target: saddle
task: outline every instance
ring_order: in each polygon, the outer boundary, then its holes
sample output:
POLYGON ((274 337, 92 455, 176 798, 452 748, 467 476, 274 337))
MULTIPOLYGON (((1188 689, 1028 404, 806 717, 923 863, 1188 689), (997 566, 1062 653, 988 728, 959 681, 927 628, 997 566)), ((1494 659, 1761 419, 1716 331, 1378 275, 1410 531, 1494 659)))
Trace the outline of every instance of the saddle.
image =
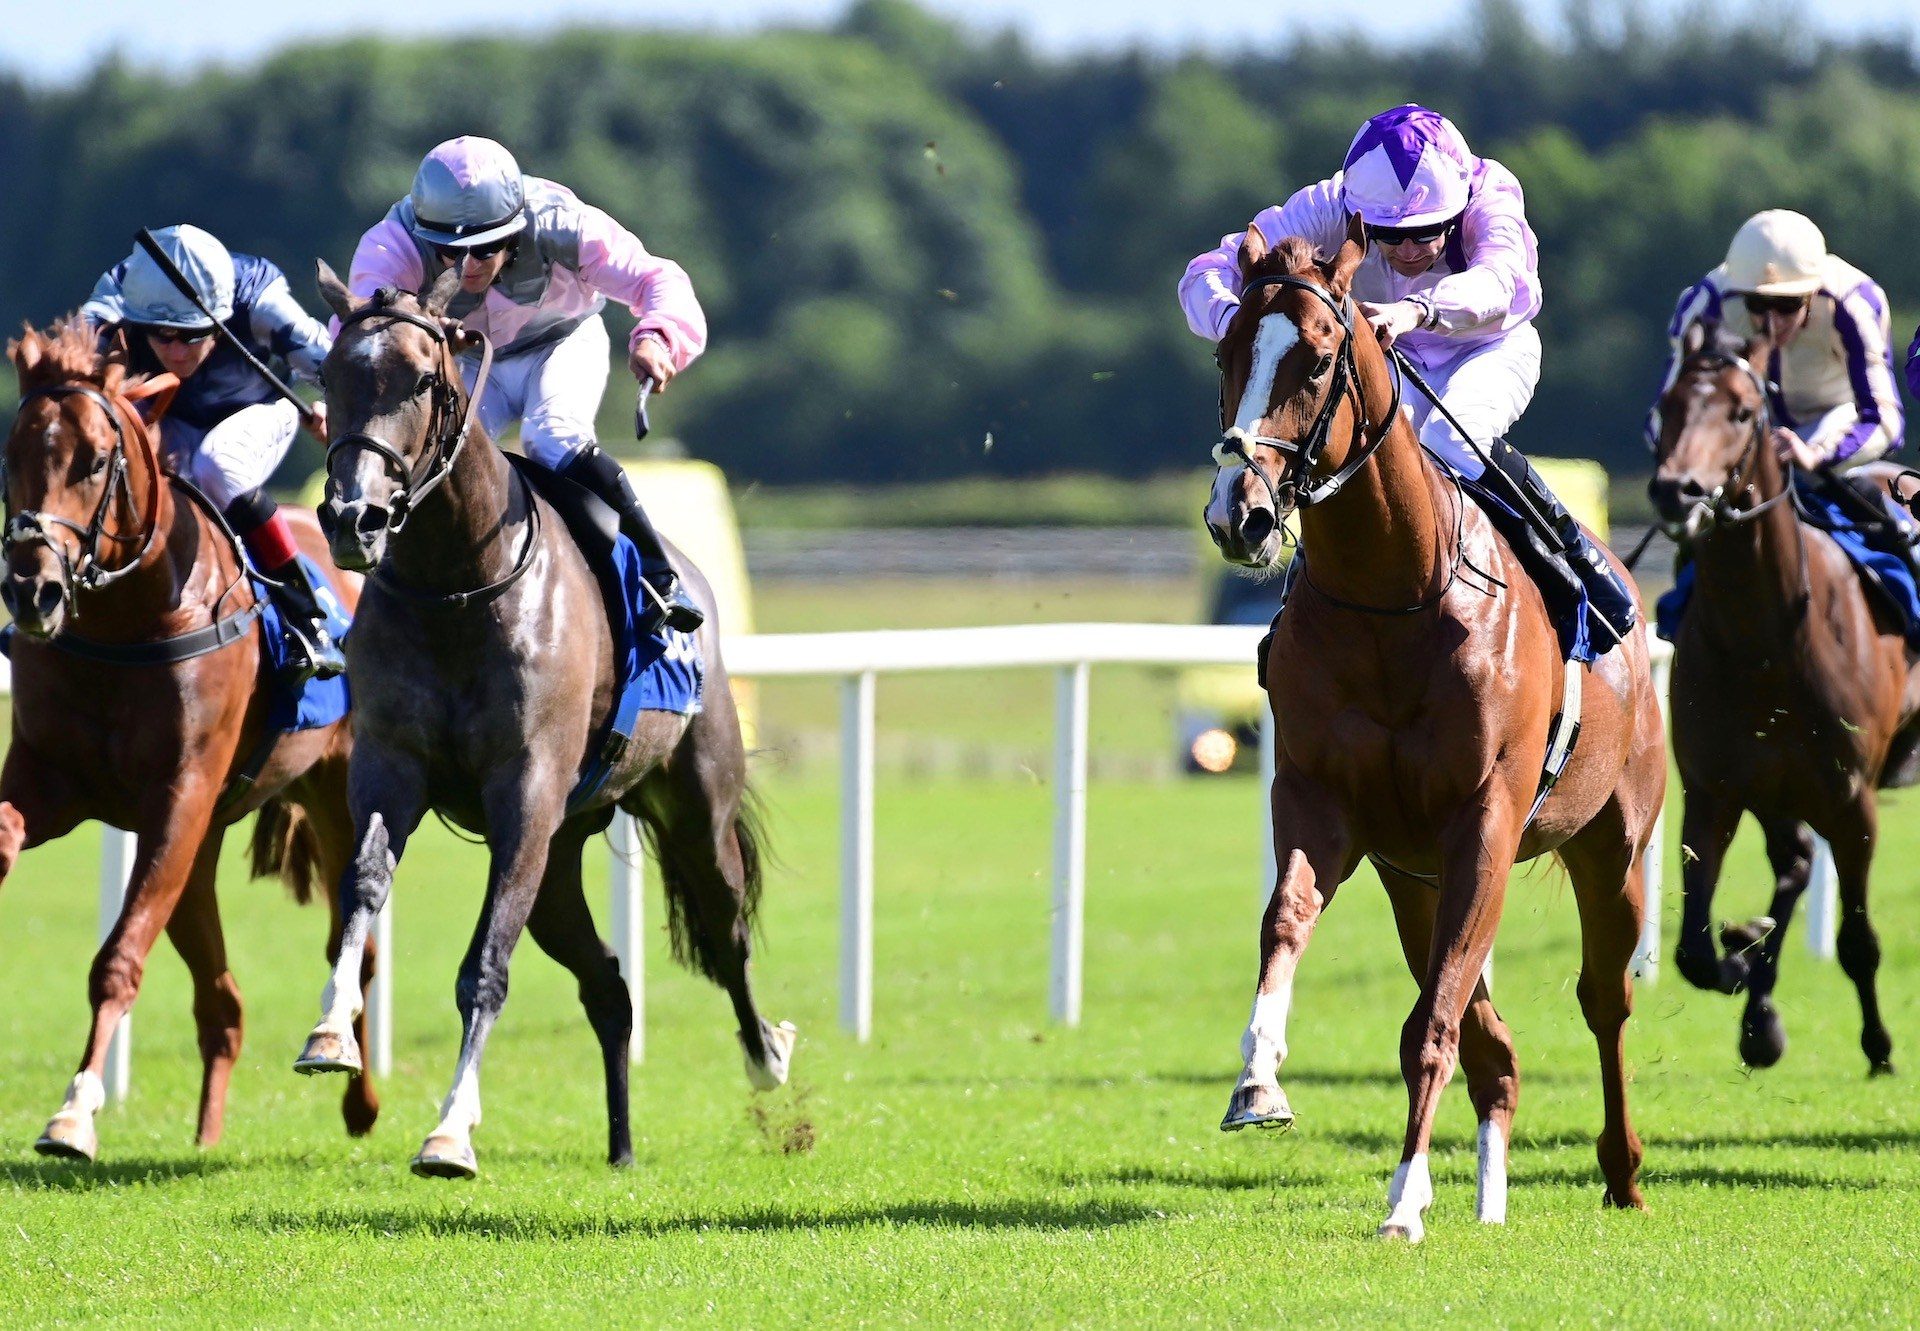
POLYGON ((613 555, 619 536, 619 518, 612 508, 592 492, 522 455, 505 453, 509 463, 529 486, 555 510, 593 571, 601 593, 603 607, 617 639, 624 627, 616 616, 624 594, 613 555))

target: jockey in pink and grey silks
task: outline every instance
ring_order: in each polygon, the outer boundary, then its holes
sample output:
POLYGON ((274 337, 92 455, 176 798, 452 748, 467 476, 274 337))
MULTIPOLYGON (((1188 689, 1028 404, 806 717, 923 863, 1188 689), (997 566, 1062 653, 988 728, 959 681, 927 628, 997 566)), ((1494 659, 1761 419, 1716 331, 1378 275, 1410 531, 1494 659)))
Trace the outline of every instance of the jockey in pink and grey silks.
MULTIPOLYGON (((597 446, 594 424, 608 375, 610 344, 601 313, 609 297, 628 306, 638 320, 629 339, 629 365, 638 379, 662 389, 704 351, 708 326, 687 274, 678 264, 649 252, 632 232, 561 185, 522 173, 508 149, 489 139, 465 135, 436 146, 421 163, 411 191, 360 239, 347 285, 362 298, 383 287, 419 292, 456 264, 464 280, 448 312, 494 343, 495 365, 477 409, 482 426, 495 438, 517 420, 527 456, 596 492, 621 514, 623 529, 641 549, 649 581, 661 595, 665 623, 684 632, 698 627, 702 616, 682 590, 663 547, 621 466, 597 446)), ((477 360, 462 361, 470 389, 477 360)))
MULTIPOLYGON (((1637 621, 1637 603, 1603 555, 1504 436, 1529 404, 1539 379, 1541 346, 1532 323, 1542 304, 1536 239, 1526 219, 1521 185, 1501 163, 1474 155, 1454 124, 1430 109, 1409 103, 1374 116, 1356 133, 1340 171, 1260 213, 1250 224, 1271 246, 1292 235, 1308 240, 1322 259, 1331 259, 1347 240, 1353 217, 1363 223, 1369 246, 1350 287, 1361 315, 1384 344, 1404 354, 1439 396, 1459 428, 1420 394, 1410 394, 1404 405, 1427 451, 1470 480, 1482 478, 1487 462, 1465 442, 1472 438, 1558 534, 1548 539, 1527 523, 1506 532, 1523 559, 1566 598, 1585 597, 1619 636, 1637 621)), ((1187 323, 1197 335, 1218 342, 1237 309, 1245 279, 1237 262, 1245 231, 1230 234, 1189 264, 1178 288, 1187 323)))

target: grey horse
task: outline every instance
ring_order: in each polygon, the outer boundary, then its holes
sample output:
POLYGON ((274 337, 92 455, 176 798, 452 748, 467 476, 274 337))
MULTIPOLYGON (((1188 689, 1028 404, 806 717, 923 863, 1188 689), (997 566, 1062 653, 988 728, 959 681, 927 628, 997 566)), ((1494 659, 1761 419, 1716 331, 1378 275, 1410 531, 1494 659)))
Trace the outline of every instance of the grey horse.
POLYGON ((582 892, 582 846, 622 808, 640 818, 661 862, 675 957, 724 987, 734 1004, 750 1082, 764 1090, 786 1082, 796 1032, 759 1016, 749 987, 749 938, 761 884, 760 835, 747 803, 745 751, 718 644, 711 588, 676 551, 678 569, 708 617, 700 642, 708 672, 704 708, 691 717, 646 710, 596 796, 571 812, 565 806, 614 706, 614 646, 595 573, 554 508, 514 470, 474 419, 457 357, 481 352, 481 393, 489 354, 483 340, 444 313, 459 281, 451 270, 421 296, 384 290, 371 300, 354 297, 323 262, 319 287, 343 325, 323 371, 332 437, 323 518, 337 565, 371 572, 346 650, 355 692, 355 749, 348 782, 356 853, 339 886, 344 924, 340 955, 322 999, 323 1015, 295 1066, 303 1072, 358 1071, 362 1062, 351 1024, 363 1005, 359 957, 410 835, 429 809, 485 837, 492 857, 481 913, 454 990, 464 1035, 442 1116, 411 1165, 418 1175, 472 1178, 478 1171, 470 1134, 480 1121, 480 1067, 487 1039, 507 997, 509 960, 523 930, 572 974, 604 1058, 611 1164, 631 1162, 627 1073, 633 1010, 614 955, 598 935, 582 892))

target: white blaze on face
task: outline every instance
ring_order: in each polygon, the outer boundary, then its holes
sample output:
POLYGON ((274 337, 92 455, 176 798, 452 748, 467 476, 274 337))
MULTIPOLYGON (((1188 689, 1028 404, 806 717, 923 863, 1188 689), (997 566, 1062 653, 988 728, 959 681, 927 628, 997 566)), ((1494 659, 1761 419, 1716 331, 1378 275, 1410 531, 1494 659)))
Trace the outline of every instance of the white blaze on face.
POLYGON ((1299 329, 1287 316, 1272 313, 1262 319, 1256 332, 1252 355, 1252 366, 1233 429, 1246 434, 1254 434, 1259 423, 1269 413, 1278 366, 1281 360, 1299 341, 1299 329))

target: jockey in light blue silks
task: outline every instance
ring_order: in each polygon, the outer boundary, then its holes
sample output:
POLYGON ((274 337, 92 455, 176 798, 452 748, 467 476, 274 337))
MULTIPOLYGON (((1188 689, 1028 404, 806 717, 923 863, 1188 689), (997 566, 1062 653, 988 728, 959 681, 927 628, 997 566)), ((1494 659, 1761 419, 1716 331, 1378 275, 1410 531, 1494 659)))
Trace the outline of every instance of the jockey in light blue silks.
MULTIPOLYGON (((181 383, 160 426, 160 445, 171 470, 196 484, 217 506, 269 582, 269 592, 287 625, 293 648, 286 670, 291 684, 344 672, 345 663, 285 518, 264 486, 292 445, 301 414, 230 346, 143 249, 139 248, 100 277, 81 312, 97 329, 124 332, 132 374, 172 373, 181 383)), ((278 266, 261 257, 230 252, 217 238, 196 226, 178 225, 157 230, 153 236, 215 318, 261 361, 283 360, 298 381, 318 384, 320 368, 333 343, 326 328, 300 308, 278 266)), ((316 405, 317 421, 324 430, 324 405, 316 405)))
MULTIPOLYGON (((1624 636, 1637 620, 1636 598, 1524 457, 1504 437, 1531 401, 1539 376, 1541 344, 1532 322, 1542 305, 1536 246, 1517 178, 1497 161, 1475 156, 1450 121, 1423 106, 1403 105, 1372 117, 1355 136, 1340 172, 1261 212, 1250 225, 1272 245, 1289 236, 1304 237, 1328 260, 1346 243, 1350 218, 1360 217, 1370 244, 1351 286, 1362 314, 1386 347, 1398 347, 1438 394, 1451 414, 1553 528, 1565 553, 1554 550, 1530 526, 1508 522, 1500 526, 1533 571, 1577 598, 1580 587, 1617 635, 1624 636)), ((1244 276, 1237 267, 1242 231, 1191 261, 1178 288, 1182 308, 1194 333, 1218 342, 1238 307, 1244 276)), ((1425 448, 1469 480, 1479 479, 1486 466, 1442 413, 1420 395, 1409 393, 1406 408, 1425 448)))
POLYGON ((1859 532, 1870 546, 1901 557, 1920 580, 1911 515, 1877 482, 1857 470, 1903 447, 1904 414, 1892 357, 1889 304, 1878 282, 1828 250, 1822 232, 1809 218, 1789 210, 1767 210, 1750 217, 1735 234, 1724 262, 1682 293, 1668 330, 1674 351, 1648 424, 1656 432, 1658 404, 1679 371, 1687 331, 1698 322, 1718 323, 1742 341, 1762 334, 1773 347, 1769 364, 1753 368, 1765 379, 1774 419, 1773 445, 1783 461, 1804 471, 1840 483, 1832 491, 1849 493, 1868 519, 1859 532))

